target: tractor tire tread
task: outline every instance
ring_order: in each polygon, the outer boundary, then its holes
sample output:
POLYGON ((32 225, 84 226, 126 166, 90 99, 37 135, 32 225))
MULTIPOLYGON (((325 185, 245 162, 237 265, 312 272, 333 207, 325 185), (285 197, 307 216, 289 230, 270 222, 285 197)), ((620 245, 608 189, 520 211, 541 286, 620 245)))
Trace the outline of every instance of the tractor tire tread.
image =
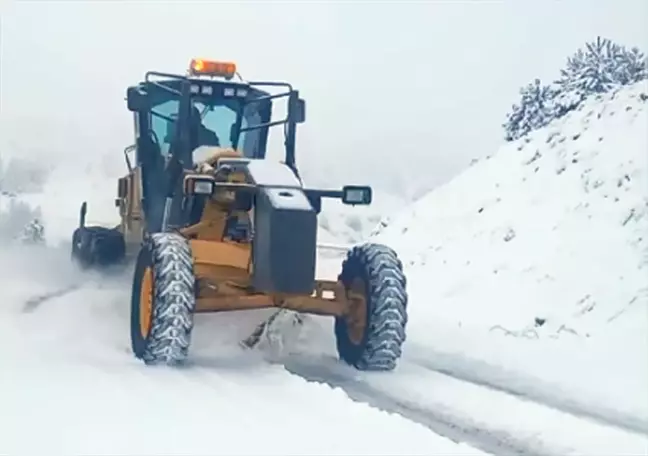
POLYGON ((151 330, 142 358, 147 364, 160 364, 175 365, 184 362, 188 356, 194 322, 194 314, 196 302, 195 291, 195 278, 193 268, 193 259, 189 241, 178 233, 154 233, 147 237, 148 247, 152 255, 152 267, 154 278, 154 292, 151 330))
POLYGON ((381 244, 368 243, 351 248, 343 264, 340 279, 347 286, 355 276, 360 275, 365 281, 367 288, 367 324, 361 348, 351 346, 345 333, 346 327, 343 317, 336 318, 336 331, 338 351, 342 359, 360 370, 386 371, 394 369, 402 353, 402 346, 406 339, 406 327, 408 319, 407 309, 408 299, 406 288, 407 283, 402 264, 394 250, 381 244))

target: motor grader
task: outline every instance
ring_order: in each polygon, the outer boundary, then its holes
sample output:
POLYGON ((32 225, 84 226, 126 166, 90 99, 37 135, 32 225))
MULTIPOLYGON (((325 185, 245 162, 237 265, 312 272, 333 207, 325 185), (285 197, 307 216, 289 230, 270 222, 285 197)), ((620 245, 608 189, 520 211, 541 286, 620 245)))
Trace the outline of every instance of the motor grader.
POLYGON ((116 204, 121 221, 116 227, 86 226, 87 203, 82 202, 79 225, 72 235, 72 258, 84 268, 105 268, 134 262, 131 301, 131 344, 134 355, 148 364, 181 364, 188 358, 195 315, 202 313, 273 308, 334 317, 338 353, 342 360, 360 370, 392 370, 396 366, 405 337, 407 296, 402 265, 392 248, 370 242, 352 247, 343 261, 337 280, 316 280, 318 215, 324 198, 341 199, 345 205, 370 205, 372 190, 366 186, 346 186, 338 190, 305 188, 295 163, 296 126, 305 121, 305 102, 289 83, 243 81, 233 63, 194 59, 185 75, 149 71, 143 81, 126 89, 127 109, 134 114, 135 143, 124 150, 128 173, 118 180, 116 204), (283 162, 266 159, 269 129, 276 126, 283 126, 285 155, 283 162), (273 106, 278 99, 287 100, 285 118, 273 120, 273 106))

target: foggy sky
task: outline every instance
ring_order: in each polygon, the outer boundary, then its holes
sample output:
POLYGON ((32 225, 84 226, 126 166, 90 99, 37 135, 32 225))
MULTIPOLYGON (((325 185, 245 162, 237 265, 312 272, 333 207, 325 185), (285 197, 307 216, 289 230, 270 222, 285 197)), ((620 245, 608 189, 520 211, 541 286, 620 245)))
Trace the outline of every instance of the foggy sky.
MULTIPOLYGON (((297 86, 307 101, 307 123, 298 132, 298 163, 310 180, 337 184, 344 180, 372 183, 390 191, 411 192, 446 181, 473 158, 493 153, 502 141, 502 123, 521 86, 537 77, 548 80, 556 77, 567 56, 599 34, 626 45, 638 45, 648 52, 648 3, 644 0, 511 1, 347 2, 274 2, 50 1, 4 1, 0 34, 0 117, 3 149, 10 147, 32 154, 46 153, 69 157, 92 154, 122 162, 121 150, 132 141, 132 118, 124 103, 125 87, 138 81, 148 69, 184 73, 192 56, 236 61, 244 79, 287 80, 297 86)), ((275 156, 281 143, 274 140, 275 156)))

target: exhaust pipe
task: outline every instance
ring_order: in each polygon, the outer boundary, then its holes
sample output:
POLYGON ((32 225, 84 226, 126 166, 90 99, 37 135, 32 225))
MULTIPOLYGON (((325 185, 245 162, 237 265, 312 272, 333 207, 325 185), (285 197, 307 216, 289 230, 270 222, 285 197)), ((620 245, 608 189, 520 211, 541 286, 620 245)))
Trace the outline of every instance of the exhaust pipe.
POLYGON ((84 228, 85 226, 87 210, 87 202, 84 201, 81 206, 80 210, 79 223, 79 228, 84 228))

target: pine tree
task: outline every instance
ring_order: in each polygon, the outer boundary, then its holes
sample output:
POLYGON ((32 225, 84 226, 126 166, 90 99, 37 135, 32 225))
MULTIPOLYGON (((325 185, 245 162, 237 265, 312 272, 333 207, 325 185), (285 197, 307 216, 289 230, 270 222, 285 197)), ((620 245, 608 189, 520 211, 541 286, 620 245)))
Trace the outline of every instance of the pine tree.
POLYGON ((628 49, 605 38, 598 37, 595 41, 588 43, 567 59, 566 66, 560 71, 560 78, 550 85, 544 85, 537 79, 520 90, 521 99, 519 104, 514 104, 504 125, 506 141, 513 141, 536 129, 540 128, 576 109, 588 96, 607 92, 648 78, 648 58, 637 48, 628 49))
POLYGON ((597 37, 596 41, 587 43, 584 50, 580 49, 573 55, 567 59, 566 67, 561 72, 561 76, 556 82, 560 92, 559 101, 567 112, 573 109, 583 100, 590 95, 608 92, 622 86, 637 82, 647 77, 647 62, 645 56, 636 48, 628 49, 605 38, 597 37))
POLYGON ((618 83, 614 75, 616 60, 620 58, 621 51, 619 46, 606 39, 597 38, 596 42, 586 43, 586 50, 580 49, 572 56, 567 59, 566 67, 561 70, 561 77, 557 82, 564 91, 577 91, 585 95, 596 93, 604 93, 614 88, 618 83))
POLYGON ((635 83, 648 78, 648 59, 638 48, 634 47, 628 50, 623 49, 616 62, 617 64, 614 74, 615 79, 622 85, 627 85, 635 83))
POLYGON ((547 125, 554 117, 554 108, 553 99, 555 92, 553 88, 547 85, 543 85, 539 79, 535 79, 533 82, 520 89, 521 98, 520 103, 512 106, 512 111, 507 115, 507 119, 503 126, 505 130, 505 137, 507 141, 513 141, 529 133, 529 132, 547 125))

